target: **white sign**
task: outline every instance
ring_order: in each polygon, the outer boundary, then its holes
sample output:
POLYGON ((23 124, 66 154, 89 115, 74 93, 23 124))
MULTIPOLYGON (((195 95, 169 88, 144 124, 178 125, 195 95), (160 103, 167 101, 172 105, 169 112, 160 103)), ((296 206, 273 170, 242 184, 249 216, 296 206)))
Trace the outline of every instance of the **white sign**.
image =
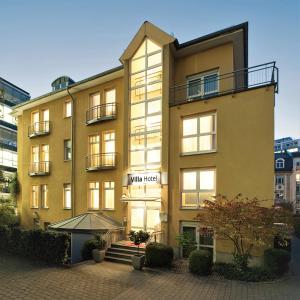
POLYGON ((160 184, 161 180, 161 174, 158 172, 154 173, 144 173, 128 174, 128 185, 137 185, 154 184, 160 184))

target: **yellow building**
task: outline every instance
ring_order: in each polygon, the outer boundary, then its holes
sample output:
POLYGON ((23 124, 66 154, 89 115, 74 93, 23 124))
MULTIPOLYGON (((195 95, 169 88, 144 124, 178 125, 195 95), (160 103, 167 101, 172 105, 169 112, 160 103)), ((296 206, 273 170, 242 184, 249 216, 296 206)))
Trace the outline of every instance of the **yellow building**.
POLYGON ((61 77, 53 83, 53 91, 16 107, 13 114, 18 117, 18 169, 21 191, 18 202, 22 225, 26 227, 39 226, 43 228, 51 223, 72 217, 88 211, 101 212, 122 223, 127 229, 142 229, 157 233, 162 241, 171 245, 178 250, 176 238, 179 233, 188 232, 193 236, 199 247, 213 248, 214 260, 227 260, 233 248, 224 241, 217 241, 208 235, 202 239, 201 224, 193 220, 201 208, 204 199, 211 199, 214 194, 221 194, 231 197, 241 192, 244 196, 266 199, 272 204, 274 171, 273 164, 274 116, 275 93, 277 89, 277 70, 275 62, 248 68, 248 24, 244 23, 180 44, 177 39, 148 22, 144 23, 119 59, 123 65, 75 83, 67 77, 61 77))

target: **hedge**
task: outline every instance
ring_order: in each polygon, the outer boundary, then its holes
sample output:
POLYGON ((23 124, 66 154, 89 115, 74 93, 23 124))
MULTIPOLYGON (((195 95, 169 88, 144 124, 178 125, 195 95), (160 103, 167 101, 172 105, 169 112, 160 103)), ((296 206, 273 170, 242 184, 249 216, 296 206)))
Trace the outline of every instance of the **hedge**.
POLYGON ((18 228, 10 228, 4 225, 5 226, 0 226, 0 249, 4 252, 11 253, 52 264, 63 264, 68 263, 70 247, 70 236, 65 233, 59 233, 41 230, 25 230, 18 228))
POLYGON ((289 252, 285 250, 281 249, 266 249, 264 253, 264 261, 265 267, 276 275, 279 276, 283 275, 284 273, 288 271, 289 267, 289 262, 291 258, 291 256, 289 252))
POLYGON ((146 261, 146 265, 150 267, 162 267, 166 266, 169 267, 172 263, 174 255, 174 252, 172 247, 165 245, 161 243, 151 242, 153 243, 149 243, 146 247, 145 253, 146 261))
POLYGON ((212 255, 210 251, 208 250, 194 250, 190 253, 189 258, 189 269, 191 273, 199 275, 208 275, 211 273, 212 265, 212 255))

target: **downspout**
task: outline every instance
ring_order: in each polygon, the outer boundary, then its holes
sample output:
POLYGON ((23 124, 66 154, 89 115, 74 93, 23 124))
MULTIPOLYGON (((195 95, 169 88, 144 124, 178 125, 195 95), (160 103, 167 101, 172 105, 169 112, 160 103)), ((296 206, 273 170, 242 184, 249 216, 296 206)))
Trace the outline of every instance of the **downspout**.
POLYGON ((75 146, 75 122, 75 100, 74 96, 70 93, 69 88, 68 86, 67 88, 67 92, 69 95, 71 99, 71 209, 72 217, 76 216, 75 215, 75 150, 74 152, 75 146))

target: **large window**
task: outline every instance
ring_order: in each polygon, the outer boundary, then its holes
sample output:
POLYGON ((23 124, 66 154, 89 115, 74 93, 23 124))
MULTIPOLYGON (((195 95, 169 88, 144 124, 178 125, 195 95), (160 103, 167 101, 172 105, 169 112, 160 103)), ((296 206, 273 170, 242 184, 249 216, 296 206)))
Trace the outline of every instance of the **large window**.
POLYGON ((137 170, 142 170, 159 169, 161 162, 161 124, 162 90, 162 48, 149 39, 146 38, 131 60, 130 71, 130 90, 131 88, 130 97, 131 104, 130 121, 130 164, 132 169, 137 170))
POLYGON ((189 170, 183 170, 181 174, 182 180, 181 188, 182 190, 182 195, 181 199, 182 201, 181 206, 184 208, 200 208, 203 204, 203 200, 212 200, 216 190, 215 185, 215 169, 193 169, 189 170))
POLYGON ((40 186, 41 194, 41 207, 44 208, 48 208, 48 185, 44 184, 40 186))
POLYGON ((115 194, 114 190, 115 188, 115 183, 112 181, 107 181, 103 183, 103 187, 104 205, 104 209, 109 209, 113 210, 114 209, 114 205, 115 199, 114 200, 115 194))
POLYGON ((31 207, 34 208, 38 208, 39 206, 38 199, 39 191, 39 187, 38 185, 34 185, 32 186, 31 195, 31 207))
POLYGON ((72 159, 71 146, 71 140, 64 140, 64 160, 67 161, 72 159))
POLYGON ((187 90, 187 94, 188 98, 194 98, 203 96, 215 93, 217 93, 219 89, 218 82, 218 73, 217 71, 213 71, 211 72, 203 73, 188 77, 187 80, 188 87, 187 90))
POLYGON ((183 119, 182 128, 182 153, 191 154, 196 153, 207 152, 216 150, 216 113, 212 113, 193 117, 185 118, 183 119))
POLYGON ((99 190, 99 182, 92 182, 88 183, 88 209, 93 210, 98 210, 99 208, 99 204, 100 200, 99 195, 100 195, 99 190))
POLYGON ((116 91, 115 89, 105 90, 105 102, 106 104, 105 111, 106 109, 105 114, 106 115, 108 116, 114 114, 115 112, 116 93, 116 91))
POLYGON ((71 200, 71 185, 70 183, 66 183, 65 185, 64 183, 63 190, 63 203, 64 209, 71 209, 72 205, 71 200))

